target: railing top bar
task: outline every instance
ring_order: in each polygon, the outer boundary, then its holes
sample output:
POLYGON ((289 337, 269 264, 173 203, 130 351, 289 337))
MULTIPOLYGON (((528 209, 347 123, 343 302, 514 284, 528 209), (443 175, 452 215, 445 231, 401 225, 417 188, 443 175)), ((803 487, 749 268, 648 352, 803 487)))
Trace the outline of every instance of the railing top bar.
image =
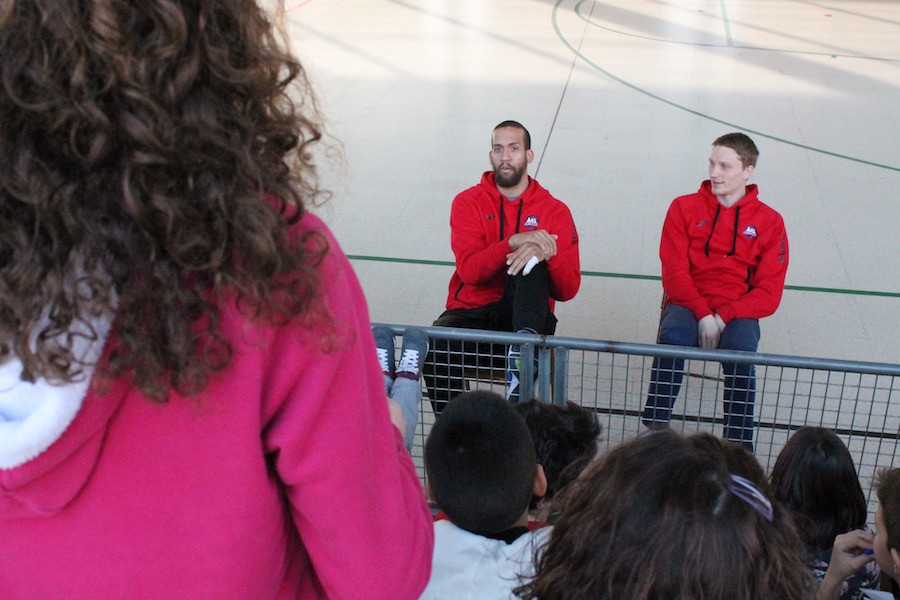
POLYGON ((570 348, 631 355, 724 362, 828 371, 836 371, 900 377, 900 364, 879 363, 869 362, 748 352, 732 350, 708 349, 650 344, 643 344, 609 341, 601 341, 596 344, 572 344, 569 340, 578 340, 574 338, 554 338, 555 345, 570 348))
MULTIPOLYGON (((444 339, 487 343, 514 344, 530 343, 551 348, 564 347, 568 349, 656 357, 698 360, 808 369, 838 371, 900 377, 900 364, 882 363, 746 352, 730 350, 707 349, 651 344, 646 344, 565 337, 469 329, 436 327, 423 327, 429 335, 444 339)), ((407 325, 387 324, 399 335, 406 329, 407 325)))

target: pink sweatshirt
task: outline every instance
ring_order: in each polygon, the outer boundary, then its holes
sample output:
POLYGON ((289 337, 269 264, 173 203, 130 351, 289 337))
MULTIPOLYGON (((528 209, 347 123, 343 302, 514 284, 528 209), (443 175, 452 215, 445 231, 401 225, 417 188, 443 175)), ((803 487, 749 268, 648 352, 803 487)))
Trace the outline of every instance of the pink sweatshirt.
POLYGON ((89 391, 63 434, 32 460, 0 472, 0 598, 261 599, 316 598, 416 599, 426 584, 431 568, 433 526, 415 470, 399 434, 390 422, 364 296, 345 256, 320 220, 308 213, 298 226, 299 232, 315 229, 327 235, 332 249, 322 266, 323 298, 336 332, 331 349, 324 347, 322 327, 274 327, 248 322, 230 306, 222 324, 235 349, 232 365, 196 397, 171 396, 167 404, 153 403, 124 381, 115 381, 106 394, 89 391))

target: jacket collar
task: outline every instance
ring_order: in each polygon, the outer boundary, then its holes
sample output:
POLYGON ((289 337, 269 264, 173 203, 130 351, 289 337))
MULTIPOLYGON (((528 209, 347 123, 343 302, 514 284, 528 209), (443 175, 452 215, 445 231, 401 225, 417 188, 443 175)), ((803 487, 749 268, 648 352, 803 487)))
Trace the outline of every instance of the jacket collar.
POLYGON ((727 208, 719 203, 718 198, 711 192, 711 183, 708 179, 701 183, 700 188, 698 192, 711 204, 713 209, 717 206, 722 206, 722 210, 731 210, 737 207, 743 207, 758 201, 758 188, 756 184, 747 184, 745 188, 745 196, 732 206, 727 208))

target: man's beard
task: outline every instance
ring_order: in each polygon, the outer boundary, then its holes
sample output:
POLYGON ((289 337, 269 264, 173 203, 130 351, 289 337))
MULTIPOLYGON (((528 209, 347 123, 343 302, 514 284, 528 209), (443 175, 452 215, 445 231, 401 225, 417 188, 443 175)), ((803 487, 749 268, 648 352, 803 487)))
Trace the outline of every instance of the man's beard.
POLYGON ((506 188, 513 187, 520 183, 525 173, 525 167, 513 167, 512 171, 507 173, 502 171, 496 166, 493 171, 495 176, 494 181, 497 186, 506 188))

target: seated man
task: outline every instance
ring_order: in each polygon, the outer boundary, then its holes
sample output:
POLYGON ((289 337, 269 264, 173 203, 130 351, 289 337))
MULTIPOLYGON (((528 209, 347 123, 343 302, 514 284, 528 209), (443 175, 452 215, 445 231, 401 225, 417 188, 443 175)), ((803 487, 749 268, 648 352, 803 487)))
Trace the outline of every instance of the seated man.
POLYGON ((543 496, 547 484, 542 468, 537 464, 534 444, 525 422, 502 396, 485 390, 463 393, 449 403, 432 428, 425 445, 424 458, 427 479, 426 492, 448 519, 435 521, 435 541, 431 578, 420 599, 473 598, 512 598, 512 590, 533 571, 534 552, 550 530, 546 527, 533 532, 528 529, 528 509, 532 496, 543 496))
MULTIPOLYGON (((660 247, 663 287, 668 300, 661 317, 658 343, 749 351, 757 351, 760 334, 758 319, 774 313, 781 300, 788 263, 788 243, 782 216, 759 200, 757 185, 746 183, 754 170, 759 153, 753 141, 743 133, 731 133, 714 140, 709 161, 709 179, 702 183, 698 192, 675 199, 669 208, 662 231, 660 247)), ((724 437, 753 449, 755 371, 753 366, 724 363, 724 437)), ((656 358, 653 364, 647 401, 643 414, 643 423, 650 428, 666 427, 682 380, 683 360, 656 358)))
MULTIPOLYGON (((555 333, 554 300, 565 301, 574 297, 580 285, 580 269, 577 232, 569 209, 527 174, 527 167, 534 157, 528 131, 517 121, 505 121, 494 127, 489 157, 493 170, 484 173, 480 183, 460 193, 453 201, 450 218, 451 244, 457 267, 451 278, 445 312, 433 323, 437 326, 549 334, 555 333)), ((437 412, 454 396, 464 391, 460 356, 462 344, 436 340, 432 358, 424 373, 430 397, 437 412)), ((507 399, 518 401, 517 349, 512 347, 505 368, 509 369, 507 399)), ((474 352, 466 350, 467 359, 475 363, 474 352)))

